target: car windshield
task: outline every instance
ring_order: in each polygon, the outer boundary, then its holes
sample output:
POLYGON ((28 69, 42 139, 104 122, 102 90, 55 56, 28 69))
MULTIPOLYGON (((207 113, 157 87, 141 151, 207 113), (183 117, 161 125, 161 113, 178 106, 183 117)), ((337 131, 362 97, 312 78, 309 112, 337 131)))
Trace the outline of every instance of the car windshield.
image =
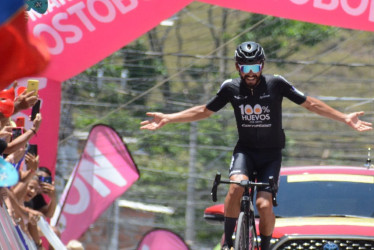
POLYGON ((279 205, 273 209, 276 216, 283 217, 312 216, 347 216, 374 217, 374 191, 373 176, 364 176, 369 178, 364 181, 361 180, 349 181, 330 180, 308 181, 303 180, 299 181, 292 181, 286 176, 281 176, 280 185, 277 200, 279 205))

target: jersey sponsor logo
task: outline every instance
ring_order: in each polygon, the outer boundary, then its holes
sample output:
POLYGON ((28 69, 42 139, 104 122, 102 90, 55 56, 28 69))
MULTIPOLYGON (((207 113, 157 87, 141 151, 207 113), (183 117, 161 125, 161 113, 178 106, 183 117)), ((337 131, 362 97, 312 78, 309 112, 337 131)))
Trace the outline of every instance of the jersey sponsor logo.
POLYGON ((256 104, 252 107, 251 105, 247 104, 245 105, 240 105, 239 107, 241 112, 242 118, 243 121, 260 122, 265 121, 269 121, 270 119, 270 110, 268 106, 261 106, 260 104, 256 104))
POLYGON ((264 92, 259 98, 262 99, 266 98, 270 98, 270 97, 269 93, 267 96, 264 92))
POLYGON ((273 125, 271 124, 242 124, 242 127, 258 128, 269 128, 273 125))

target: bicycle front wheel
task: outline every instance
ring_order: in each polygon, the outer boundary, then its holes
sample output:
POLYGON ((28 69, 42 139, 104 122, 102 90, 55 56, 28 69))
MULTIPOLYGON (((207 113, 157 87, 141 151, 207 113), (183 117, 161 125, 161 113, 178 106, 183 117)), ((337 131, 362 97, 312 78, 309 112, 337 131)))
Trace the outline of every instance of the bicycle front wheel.
POLYGON ((253 220, 250 220, 248 221, 249 225, 249 233, 248 235, 249 239, 248 243, 249 241, 248 249, 250 250, 254 250, 256 245, 256 240, 258 240, 254 237, 256 237, 255 232, 254 226, 256 225, 253 225, 253 220))
POLYGON ((250 249, 249 246, 249 240, 248 221, 248 216, 246 216, 244 212, 240 212, 237 223, 237 229, 235 235, 235 250, 246 250, 250 249))

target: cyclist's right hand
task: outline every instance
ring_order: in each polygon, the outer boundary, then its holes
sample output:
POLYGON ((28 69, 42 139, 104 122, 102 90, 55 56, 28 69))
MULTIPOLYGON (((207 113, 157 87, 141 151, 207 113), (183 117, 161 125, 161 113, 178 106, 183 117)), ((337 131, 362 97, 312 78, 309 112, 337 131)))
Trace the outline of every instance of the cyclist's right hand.
POLYGON ((156 130, 160 128, 169 122, 169 120, 167 117, 167 115, 159 112, 149 112, 145 114, 148 116, 154 117, 152 118, 154 119, 143 121, 139 124, 141 125, 140 129, 145 130, 143 129, 152 130, 156 130))

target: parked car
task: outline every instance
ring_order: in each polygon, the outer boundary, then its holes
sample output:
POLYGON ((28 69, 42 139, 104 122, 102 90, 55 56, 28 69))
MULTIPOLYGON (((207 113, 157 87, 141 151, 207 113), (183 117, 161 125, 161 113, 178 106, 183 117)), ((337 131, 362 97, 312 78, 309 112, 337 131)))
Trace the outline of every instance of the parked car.
MULTIPOLYGON (((272 249, 291 250, 298 249, 338 249, 343 250, 347 249, 374 250, 374 168, 337 166, 306 166, 302 167, 285 167, 281 168, 280 185, 277 200, 279 205, 273 209, 277 218, 272 241, 272 249)), ((224 209, 223 204, 207 207, 204 213, 204 218, 209 221, 223 222, 223 215, 224 209)))

